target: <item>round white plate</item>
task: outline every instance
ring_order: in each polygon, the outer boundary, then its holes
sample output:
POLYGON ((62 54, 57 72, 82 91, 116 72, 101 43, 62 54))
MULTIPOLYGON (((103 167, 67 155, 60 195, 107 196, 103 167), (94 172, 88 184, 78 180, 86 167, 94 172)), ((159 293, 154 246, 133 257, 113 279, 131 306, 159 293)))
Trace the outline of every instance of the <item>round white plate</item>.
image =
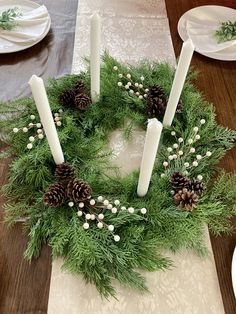
MULTIPOLYGON (((180 19, 178 23, 178 30, 179 34, 183 41, 186 41, 188 38, 186 27, 186 20, 192 21, 197 23, 216 22, 221 22, 230 20, 234 22, 236 19, 236 10, 227 7, 221 6, 209 5, 205 5, 207 6, 202 6, 196 7, 184 13, 180 19)), ((202 52, 199 48, 194 50, 203 55, 214 59, 227 61, 231 61, 236 60, 236 45, 230 47, 216 52, 206 53, 202 52)))
MULTIPOLYGON (((51 23, 51 19, 49 13, 48 15, 48 23, 43 34, 35 39, 35 41, 28 44, 22 45, 16 43, 10 42, 0 37, 0 54, 20 51, 28 48, 31 47, 39 42, 46 36, 50 29, 51 23)), ((26 0, 0 0, 0 12, 2 12, 10 8, 17 7, 19 7, 23 13, 28 12, 37 8, 41 6, 39 4, 32 1, 26 0)))
POLYGON ((235 247, 233 255, 232 264, 231 271, 232 279, 232 283, 235 296, 236 298, 236 247, 235 247))

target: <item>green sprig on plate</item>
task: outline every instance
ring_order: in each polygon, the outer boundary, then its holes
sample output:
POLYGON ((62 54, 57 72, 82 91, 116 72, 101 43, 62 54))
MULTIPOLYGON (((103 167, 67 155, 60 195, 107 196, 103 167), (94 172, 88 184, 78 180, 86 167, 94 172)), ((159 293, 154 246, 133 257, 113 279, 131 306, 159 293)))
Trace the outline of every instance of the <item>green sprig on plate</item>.
POLYGON ((220 28, 215 32, 215 36, 217 39, 218 43, 220 43, 228 41, 235 40, 236 38, 236 22, 226 21, 227 22, 222 22, 220 28))
POLYGON ((16 17, 22 16, 22 12, 21 11, 18 7, 13 7, 15 8, 10 8, 7 10, 1 13, 0 18, 0 29, 4 30, 8 30, 8 31, 12 30, 18 26, 18 24, 15 20, 16 17))

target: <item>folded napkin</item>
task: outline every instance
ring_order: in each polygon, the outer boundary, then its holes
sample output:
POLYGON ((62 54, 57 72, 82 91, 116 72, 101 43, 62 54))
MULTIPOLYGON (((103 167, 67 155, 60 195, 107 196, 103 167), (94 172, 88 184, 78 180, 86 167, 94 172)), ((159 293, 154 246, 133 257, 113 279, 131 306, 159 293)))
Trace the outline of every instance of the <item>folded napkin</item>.
POLYGON ((216 38, 215 35, 215 31, 219 29, 220 25, 220 22, 199 23, 191 21, 187 21, 186 24, 186 29, 189 37, 192 41, 197 51, 198 50, 199 51, 208 53, 209 52, 216 52, 230 47, 236 44, 236 40, 228 41, 222 43, 218 43, 216 38))
POLYGON ((22 13, 24 14, 14 19, 18 24, 16 30, 10 31, 4 30, 0 30, 0 37, 8 41, 19 44, 29 44, 39 39, 44 33, 50 22, 50 18, 46 7, 43 5, 29 12, 22 13))

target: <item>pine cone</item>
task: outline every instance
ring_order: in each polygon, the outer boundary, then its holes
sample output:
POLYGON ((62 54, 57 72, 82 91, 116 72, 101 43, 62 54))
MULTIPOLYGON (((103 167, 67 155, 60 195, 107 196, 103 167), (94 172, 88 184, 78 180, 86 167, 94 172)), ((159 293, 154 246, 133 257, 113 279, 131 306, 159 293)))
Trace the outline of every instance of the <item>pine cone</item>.
POLYGON ((72 89, 68 90, 66 90, 59 95, 59 102, 65 106, 74 106, 75 102, 75 91, 72 89))
POLYGON ((75 105, 78 109, 83 110, 85 110, 91 103, 91 99, 88 95, 84 93, 81 93, 75 96, 75 105))
POLYGON ((44 203, 49 206, 52 207, 56 207, 62 205, 66 198, 66 193, 65 189, 63 185, 59 183, 57 183, 52 185, 51 185, 45 193, 44 196, 44 203))
POLYGON ((73 179, 68 183, 67 190, 67 194, 69 198, 75 202, 84 201, 90 197, 92 192, 91 188, 90 187, 87 183, 82 180, 78 179, 73 179))
POLYGON ((200 181, 193 179, 194 180, 189 180, 189 181, 186 185, 185 187, 189 190, 190 190, 194 191, 197 195, 201 195, 205 188, 204 183, 201 181, 200 181))
POLYGON ((174 191, 177 192, 180 190, 182 190, 189 182, 189 181, 184 175, 179 172, 174 172, 171 176, 169 180, 170 183, 174 191))
POLYGON ((184 188, 181 190, 177 192, 174 197, 175 201, 178 206, 178 207, 186 209, 187 211, 191 211, 195 208, 197 207, 198 198, 197 194, 193 191, 184 188))
POLYGON ((63 163, 59 165, 57 165, 55 172, 55 176, 58 180, 59 181, 68 181, 74 178, 75 176, 75 171, 74 167, 67 163, 63 163))
POLYGON ((147 109, 149 118, 150 117, 155 117, 159 118, 159 119, 163 117, 166 109, 167 103, 166 97, 164 92, 163 88, 158 85, 153 85, 155 86, 150 87, 147 97, 148 108, 147 109))
POLYGON ((85 85, 83 81, 82 80, 78 80, 75 85, 74 88, 75 93, 77 94, 84 93, 85 91, 85 85))

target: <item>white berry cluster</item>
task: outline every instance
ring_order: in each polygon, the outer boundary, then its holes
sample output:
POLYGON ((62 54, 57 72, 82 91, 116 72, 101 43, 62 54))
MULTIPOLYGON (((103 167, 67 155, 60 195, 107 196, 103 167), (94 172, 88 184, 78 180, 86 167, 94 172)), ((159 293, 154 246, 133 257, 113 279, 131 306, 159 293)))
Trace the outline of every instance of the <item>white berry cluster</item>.
MULTIPOLYGON (((101 229, 106 228, 113 236, 115 242, 120 242, 120 236, 114 233, 115 226, 111 224, 108 224, 104 221, 105 215, 108 211, 116 215, 120 211, 128 211, 131 215, 135 212, 139 212, 142 214, 146 214, 147 210, 146 208, 142 208, 136 211, 133 207, 126 208, 125 206, 121 206, 120 201, 116 200, 112 203, 110 202, 102 196, 98 196, 96 200, 92 198, 84 202, 79 202, 76 206, 78 210, 77 213, 78 217, 84 216, 85 220, 83 227, 85 230, 89 229, 92 221, 96 222, 98 228, 101 229), (86 208, 86 211, 83 210, 86 208)), ((70 207, 74 207, 76 205, 72 202, 67 203, 70 207)))
MULTIPOLYGON (((26 126, 22 128, 13 128, 13 133, 17 133, 21 131, 25 133, 27 133, 31 130, 33 129, 37 129, 36 132, 36 134, 34 135, 29 136, 29 142, 26 147, 30 150, 33 148, 33 141, 34 143, 36 139, 42 140, 43 139, 45 135, 43 127, 41 123, 39 122, 35 122, 36 117, 34 116, 36 115, 30 115, 30 118, 31 122, 26 126)), ((61 122, 63 110, 59 108, 59 112, 55 113, 54 116, 54 121, 56 125, 60 127, 62 123, 61 122)))
POLYGON ((144 76, 141 76, 140 78, 140 82, 135 82, 132 78, 131 74, 129 73, 125 74, 121 73, 120 74, 118 70, 119 70, 117 66, 114 66, 112 70, 117 71, 119 80, 117 84, 120 87, 125 89, 131 96, 135 96, 142 100, 142 99, 147 98, 148 88, 145 88, 143 83, 145 79, 144 76))
MULTIPOLYGON (((200 127, 206 123, 205 119, 201 119, 199 126, 195 126, 192 131, 191 135, 188 139, 184 141, 183 137, 177 137, 176 132, 171 130, 171 134, 175 139, 175 143, 167 148, 167 159, 162 163, 166 171, 173 161, 174 162, 178 163, 179 166, 182 167, 183 173, 184 175, 188 175, 190 169, 198 166, 200 161, 212 155, 211 151, 206 151, 205 155, 203 156, 197 153, 196 149, 194 145, 201 137, 199 133, 200 127)), ((200 173, 197 177, 200 181, 204 178, 200 173)), ((165 177, 165 173, 161 173, 161 177, 165 177)))

